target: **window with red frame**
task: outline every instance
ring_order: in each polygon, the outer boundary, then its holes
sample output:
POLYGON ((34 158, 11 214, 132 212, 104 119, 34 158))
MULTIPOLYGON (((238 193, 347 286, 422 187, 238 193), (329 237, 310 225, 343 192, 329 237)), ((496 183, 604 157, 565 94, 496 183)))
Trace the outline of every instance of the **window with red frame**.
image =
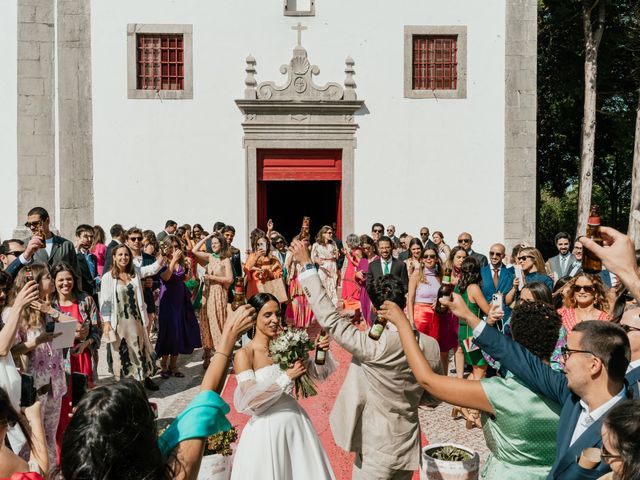
POLYGON ((457 90, 457 36, 447 36, 413 35, 413 90, 457 90))
POLYGON ((141 90, 184 90, 184 51, 183 34, 137 34, 137 88, 141 90))

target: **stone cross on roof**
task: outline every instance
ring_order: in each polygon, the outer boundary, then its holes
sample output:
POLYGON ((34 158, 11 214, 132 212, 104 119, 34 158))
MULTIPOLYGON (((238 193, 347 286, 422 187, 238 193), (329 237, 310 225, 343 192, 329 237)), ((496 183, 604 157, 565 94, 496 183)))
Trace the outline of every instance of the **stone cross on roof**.
POLYGON ((301 48, 301 37, 302 31, 307 29, 307 27, 306 26, 302 26, 300 22, 295 26, 291 27, 292 30, 296 30, 297 32, 297 46, 301 48))

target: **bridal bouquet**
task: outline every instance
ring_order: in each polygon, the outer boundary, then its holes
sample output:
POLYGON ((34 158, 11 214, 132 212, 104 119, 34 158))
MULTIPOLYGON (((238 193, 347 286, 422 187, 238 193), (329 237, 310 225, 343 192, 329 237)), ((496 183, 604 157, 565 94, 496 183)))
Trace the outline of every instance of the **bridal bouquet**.
MULTIPOLYGON (((299 359, 305 366, 309 357, 309 353, 314 347, 306 331, 302 329, 289 329, 280 333, 278 337, 270 343, 269 349, 270 355, 274 363, 280 366, 281 370, 286 370, 292 366, 299 359)), ((307 373, 294 380, 296 399, 301 392, 304 399, 317 394, 314 383, 307 373)))

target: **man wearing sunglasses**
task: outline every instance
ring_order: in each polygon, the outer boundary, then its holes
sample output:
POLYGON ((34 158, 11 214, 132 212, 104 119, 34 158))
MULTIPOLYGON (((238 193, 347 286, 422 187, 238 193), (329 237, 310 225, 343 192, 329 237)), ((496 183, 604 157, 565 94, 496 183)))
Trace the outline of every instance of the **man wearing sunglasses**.
POLYGON ((32 263, 35 252, 44 247, 44 243, 37 237, 34 237, 28 242, 26 249, 23 241, 18 239, 11 239, 3 241, 0 245, 0 262, 2 262, 2 269, 14 278, 23 266, 32 263))
POLYGON ((372 225, 371 230, 371 238, 377 243, 378 241, 384 233, 384 225, 378 222, 377 222, 372 225))
POLYGON ((568 335, 567 345, 561 349, 566 374, 556 371, 522 346, 493 328, 486 328, 486 323, 472 314, 460 296, 455 294, 453 301, 443 300, 451 312, 474 329, 475 344, 498 361, 528 387, 562 406, 557 433, 557 448, 555 461, 547 478, 579 480, 596 479, 611 470, 603 460, 591 471, 578 466, 577 459, 585 448, 598 448, 602 446, 601 428, 604 415, 619 402, 632 393, 626 387, 625 376, 630 358, 630 344, 624 330, 618 325, 601 321, 587 321, 579 323, 568 335))
POLYGON ((629 340, 631 351, 631 360, 627 369, 626 377, 630 390, 632 390, 634 398, 639 398, 640 365, 640 308, 634 308, 625 311, 620 321, 620 325, 625 331, 629 340))
MULTIPOLYGON (((30 210, 27 215, 27 221, 25 225, 31 232, 33 237, 39 237, 44 243, 45 247, 38 250, 34 256, 34 261, 47 264, 51 270, 58 264, 64 262, 70 266, 80 279, 80 274, 78 269, 75 245, 70 241, 60 236, 53 234, 50 229, 50 218, 47 210, 41 207, 35 207, 30 210)), ((82 284, 77 287, 82 288, 82 284)))
POLYGON ((464 248, 468 255, 477 259, 481 267, 488 265, 488 260, 486 256, 480 253, 473 251, 472 247, 473 241, 471 234, 466 232, 462 232, 458 237, 458 246, 464 248))
POLYGON ((490 263, 481 268, 482 286, 482 291, 486 301, 490 303, 494 294, 500 291, 503 295, 502 300, 502 307, 504 314, 502 321, 504 326, 508 324, 511 312, 509 305, 514 298, 507 298, 508 294, 512 290, 515 277, 515 271, 513 267, 507 267, 503 262, 505 255, 506 249, 503 244, 497 243, 490 247, 489 255, 490 263))

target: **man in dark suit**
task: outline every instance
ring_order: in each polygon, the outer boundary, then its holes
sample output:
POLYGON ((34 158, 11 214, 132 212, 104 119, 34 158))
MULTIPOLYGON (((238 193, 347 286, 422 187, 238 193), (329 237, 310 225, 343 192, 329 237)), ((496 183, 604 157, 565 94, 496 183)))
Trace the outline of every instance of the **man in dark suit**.
POLYGON ((398 255, 397 259, 403 262, 409 258, 410 252, 408 247, 413 237, 405 232, 404 232, 399 236, 400 246, 400 252, 398 255))
POLYGON ((563 359, 565 374, 556 371, 522 346, 499 332, 494 328, 486 328, 486 323, 472 314, 461 297, 455 294, 453 301, 444 301, 454 315, 467 322, 474 330, 475 343, 532 390, 538 392, 562 406, 557 432, 557 448, 555 461, 547 478, 551 480, 562 479, 583 480, 599 478, 610 470, 609 465, 602 460, 593 470, 586 470, 578 465, 577 460, 585 448, 600 448, 602 444, 601 429, 603 418, 610 409, 628 396, 625 380, 625 375, 630 359, 630 344, 624 330, 619 325, 600 321, 587 321, 577 324, 567 337, 567 345, 563 349, 563 359))
POLYGON ((92 225, 82 224, 76 228, 75 236, 76 238, 76 253, 78 269, 82 282, 82 286, 81 290, 93 297, 96 302, 98 301, 97 294, 97 288, 99 280, 99 276, 97 268, 97 257, 90 252, 94 234, 92 225))
POLYGON ((382 236, 378 241, 378 248, 379 258, 370 263, 366 279, 367 285, 371 284, 374 280, 383 276, 391 274, 397 276, 402 282, 405 293, 408 291, 408 273, 405 263, 392 257, 393 246, 391 240, 386 236, 382 236))
POLYGON ((157 241, 160 243, 168 235, 174 235, 177 229, 177 224, 178 223, 173 220, 167 220, 165 224, 165 227, 163 231, 159 232, 156 236, 157 241))
POLYGON ((630 389, 633 393, 634 398, 639 398, 640 365, 640 308, 636 308, 625 311, 620 321, 620 325, 627 333, 631 349, 631 360, 627 369, 626 378, 630 389))
POLYGON ((34 236, 29 241, 25 249, 24 241, 17 239, 11 239, 3 241, 0 245, 0 262, 2 262, 2 267, 14 280, 20 269, 24 266, 32 263, 35 252, 44 247, 44 243, 39 238, 34 236))
POLYGON ((38 249, 34 256, 34 261, 46 264, 51 269, 61 262, 67 263, 74 271, 78 277, 80 277, 77 264, 76 250, 74 244, 70 241, 62 237, 53 234, 50 230, 50 218, 48 212, 43 207, 35 207, 30 210, 27 215, 27 221, 24 225, 32 231, 32 236, 37 236, 42 240, 44 239, 45 248, 38 249))
POLYGON ((494 294, 500 291, 503 295, 502 300, 502 306, 504 313, 502 324, 507 326, 511 313, 511 309, 509 305, 513 299, 506 299, 507 295, 512 289, 515 276, 515 272, 514 268, 505 266, 503 262, 506 250, 504 244, 496 243, 490 247, 490 261, 489 265, 481 267, 482 291, 486 301, 490 303, 494 294))
POLYGON ((475 252, 472 248, 473 240, 471 234, 464 232, 458 236, 458 245, 465 249, 468 255, 477 259, 481 267, 488 265, 488 260, 486 256, 482 254, 475 252))
POLYGON ((112 239, 108 245, 105 252, 105 256, 104 273, 110 271, 112 264, 112 252, 115 247, 123 243, 125 239, 125 232, 123 226, 120 224, 114 224, 110 229, 110 234, 112 239))
MULTIPOLYGON (((234 227, 230 225, 225 225, 222 231, 222 233, 228 245, 230 253, 230 259, 234 280, 228 290, 228 296, 229 302, 233 302, 234 283, 237 278, 241 278, 243 274, 240 250, 233 246, 232 243, 235 237, 236 232, 234 227)), ((210 238, 208 241, 210 246, 210 238)))
POLYGON ((419 231, 420 238, 425 249, 428 248, 435 249, 437 253, 437 247, 434 242, 430 239, 430 231, 428 227, 421 227, 420 232, 419 231))

